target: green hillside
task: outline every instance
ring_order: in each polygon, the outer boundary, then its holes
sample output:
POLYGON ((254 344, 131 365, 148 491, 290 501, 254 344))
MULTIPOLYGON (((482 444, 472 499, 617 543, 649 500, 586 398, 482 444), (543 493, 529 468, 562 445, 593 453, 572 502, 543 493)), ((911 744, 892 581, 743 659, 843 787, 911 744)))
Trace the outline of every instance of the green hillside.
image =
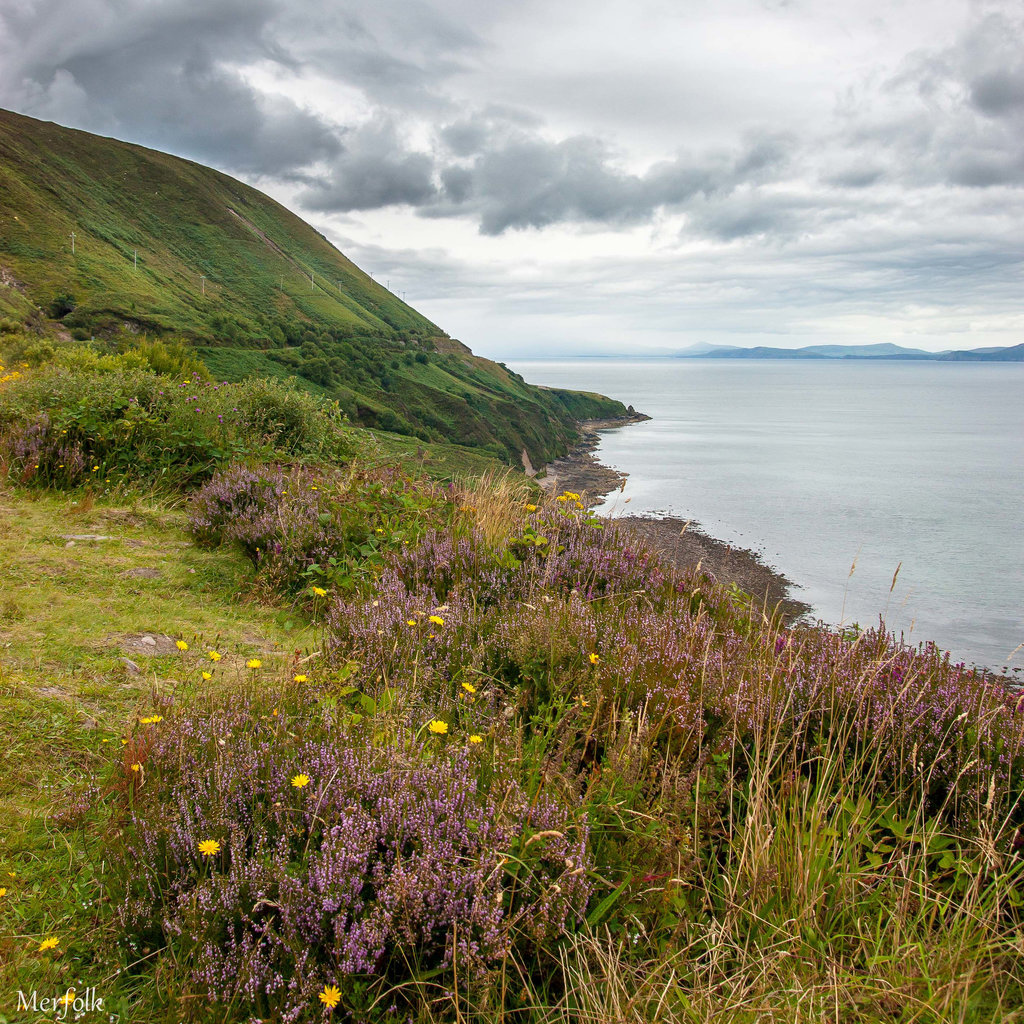
POLYGON ((230 381, 253 375, 299 378, 310 391, 338 400, 354 422, 429 440, 448 440, 479 447, 509 462, 518 462, 524 449, 535 465, 558 455, 573 436, 575 418, 623 415, 624 407, 603 397, 535 388, 494 362, 477 357, 357 267, 304 221, 260 192, 218 171, 162 153, 0 110, 0 317, 33 330, 113 346, 139 334, 181 336, 193 343, 213 374, 230 381))

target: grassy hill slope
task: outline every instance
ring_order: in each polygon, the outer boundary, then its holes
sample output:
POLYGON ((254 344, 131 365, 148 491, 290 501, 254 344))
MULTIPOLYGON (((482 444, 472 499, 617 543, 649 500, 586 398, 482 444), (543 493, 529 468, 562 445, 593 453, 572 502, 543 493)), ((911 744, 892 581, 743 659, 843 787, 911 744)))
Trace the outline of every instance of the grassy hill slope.
POLYGON ((558 455, 574 435, 574 419, 625 414, 624 406, 598 396, 535 388, 498 364, 475 356, 355 265, 305 222, 260 192, 218 171, 162 153, 0 110, 0 317, 38 332, 52 331, 112 343, 126 334, 181 335, 193 342, 214 374, 230 381, 253 375, 300 378, 307 390, 338 400, 353 421, 431 441, 446 440, 481 448, 504 461, 518 463, 524 450, 535 465, 558 455))

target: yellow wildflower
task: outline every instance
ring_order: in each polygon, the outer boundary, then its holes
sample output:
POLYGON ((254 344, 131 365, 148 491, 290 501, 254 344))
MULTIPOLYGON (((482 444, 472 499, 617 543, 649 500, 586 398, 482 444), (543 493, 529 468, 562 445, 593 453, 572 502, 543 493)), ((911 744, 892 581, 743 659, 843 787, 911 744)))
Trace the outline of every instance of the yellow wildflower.
POLYGON ((212 678, 212 673, 204 670, 201 674, 203 681, 210 681, 212 678))
POLYGON ((208 651, 208 656, 209 660, 213 662, 217 662, 221 660, 222 656, 220 653, 214 650, 208 651))
POLYGON ((472 744, 479 744, 483 742, 483 737, 478 734, 471 734, 468 741, 472 744))
POLYGON ((533 512, 537 511, 538 505, 532 504, 526 504, 525 508, 529 512, 533 512))
POLYGON ((413 619, 408 619, 407 621, 406 619, 406 624, 410 626, 415 626, 417 622, 413 619))
POLYGON ((327 590, 319 587, 314 586, 311 588, 315 596, 322 598, 326 596, 327 590))
POLYGON ((432 720, 428 726, 428 730, 432 733, 440 735, 447 734, 449 729, 448 723, 442 720, 432 720))
POLYGON ((599 655, 595 653, 590 653, 589 658, 591 664, 595 665, 599 663, 600 659, 599 655))
POLYGON ((250 669, 257 669, 261 668, 261 661, 256 658, 250 658, 246 663, 246 667, 250 669))
POLYGON ((75 1000, 76 989, 68 989, 60 1001, 65 1006, 70 1004, 75 1000))
POLYGON ((55 937, 49 937, 42 941, 39 947, 39 952, 57 948, 59 944, 59 938, 55 937))
POLYGON ((438 625, 443 625, 444 621, 442 617, 438 615, 430 615, 428 621, 438 625))
POLYGON ((341 999, 341 993, 337 986, 325 986, 319 994, 319 1000, 332 1011, 336 1008, 341 999))
POLYGON ((177 640, 176 645, 177 649, 184 652, 188 650, 188 644, 182 640, 177 640))
POLYGON ((137 762, 130 765, 132 772, 140 772, 142 769, 142 764, 137 762))
POLYGON ((0 898, 5 897, 8 890, 4 887, 0 887, 0 898))
POLYGON ((467 682, 463 681, 461 684, 463 690, 470 694, 475 694, 477 691, 476 687, 471 684, 467 682))
POLYGON ((146 725, 151 724, 155 724, 161 722, 164 718, 160 715, 154 715, 144 718, 140 719, 140 723, 146 725))
POLYGON ((214 839, 202 840, 198 845, 198 849, 200 854, 205 857, 211 857, 220 852, 221 848, 220 842, 214 839))
POLYGON ((299 773, 291 779, 291 785, 295 788, 302 788, 308 785, 311 779, 304 773, 299 773))
POLYGON ((305 674, 297 674, 293 676, 293 681, 297 683, 304 683, 308 682, 308 676, 305 674))

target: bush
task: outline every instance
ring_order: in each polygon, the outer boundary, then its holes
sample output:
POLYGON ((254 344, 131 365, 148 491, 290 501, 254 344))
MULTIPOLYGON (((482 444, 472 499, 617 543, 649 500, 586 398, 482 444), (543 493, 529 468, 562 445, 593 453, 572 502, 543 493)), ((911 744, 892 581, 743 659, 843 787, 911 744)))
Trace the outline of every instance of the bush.
POLYGON ((278 467, 249 468, 236 465, 218 473, 197 493, 191 505, 190 527, 198 542, 209 544, 237 543, 258 569, 263 582, 289 596, 311 588, 351 591, 364 581, 377 579, 387 555, 414 541, 432 525, 450 517, 452 506, 447 494, 424 481, 415 481, 391 469, 357 469, 343 475, 294 469, 287 473, 278 467))
POLYGON ((312 396, 272 381, 253 381, 236 384, 205 382, 196 371, 185 380, 154 373, 149 367, 150 354, 161 358, 159 350, 134 350, 118 355, 100 355, 91 349, 76 347, 63 350, 55 363, 23 377, 0 392, 0 451, 6 459, 9 475, 23 483, 38 486, 75 487, 91 481, 144 481, 182 488, 204 481, 220 466, 247 457, 296 456, 342 463, 350 453, 336 407, 320 405, 312 396))

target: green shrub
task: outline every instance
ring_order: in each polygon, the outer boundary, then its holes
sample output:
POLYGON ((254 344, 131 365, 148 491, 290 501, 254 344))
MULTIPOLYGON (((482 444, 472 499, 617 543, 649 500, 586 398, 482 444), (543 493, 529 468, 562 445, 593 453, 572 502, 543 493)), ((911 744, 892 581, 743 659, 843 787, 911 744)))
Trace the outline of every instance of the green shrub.
POLYGON ((107 484, 135 481, 161 483, 176 488, 193 486, 208 478, 219 465, 248 458, 299 457, 336 463, 346 461, 350 450, 342 431, 340 411, 289 385, 258 379, 235 384, 205 382, 196 371, 186 378, 153 373, 146 352, 139 350, 104 356, 90 349, 76 346, 63 349, 55 362, 6 385, 0 393, 0 454, 10 475, 25 484, 72 488, 95 480, 107 484))

